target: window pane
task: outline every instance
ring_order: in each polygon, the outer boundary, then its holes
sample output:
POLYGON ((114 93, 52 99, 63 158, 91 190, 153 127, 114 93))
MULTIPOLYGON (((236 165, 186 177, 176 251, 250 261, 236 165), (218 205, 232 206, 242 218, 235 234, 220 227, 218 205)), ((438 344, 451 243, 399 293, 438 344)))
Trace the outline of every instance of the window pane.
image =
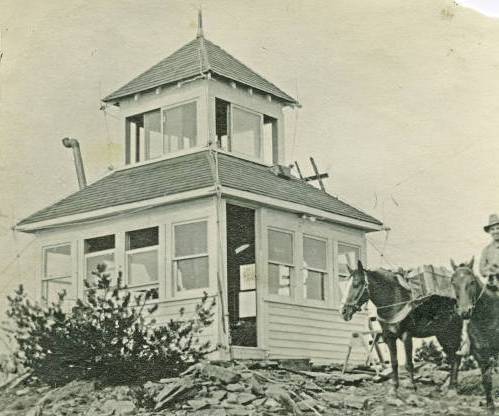
POLYGON ((276 294, 284 296, 290 296, 291 267, 273 264, 269 264, 269 294, 276 294))
POLYGON ((239 292, 239 318, 256 317, 256 291, 251 291, 249 292, 239 292))
POLYGON ((304 263, 305 267, 309 267, 317 269, 325 270, 327 268, 326 261, 326 242, 322 240, 304 237, 303 241, 304 259, 304 263))
POLYGON ((278 158, 278 154, 277 119, 266 115, 264 115, 263 134, 263 159, 265 163, 270 164, 275 164, 278 158))
POLYGON ((158 227, 153 227, 144 229, 127 232, 127 250, 132 250, 145 247, 158 245, 159 241, 159 237, 158 235, 159 231, 158 227))
POLYGON ((233 119, 231 141, 231 151, 255 157, 260 157, 261 151, 261 116, 257 114, 251 113, 233 106, 233 119))
POLYGON ((96 283, 96 276, 92 272, 97 270, 97 265, 101 264, 105 265, 105 274, 110 274, 112 285, 116 285, 115 265, 113 252, 108 254, 99 255, 95 256, 86 258, 86 276, 87 280, 91 283, 96 283))
POLYGON ((106 236, 98 237, 85 240, 85 253, 91 253, 115 248, 115 235, 108 235, 106 236))
POLYGON ((161 114, 160 110, 156 110, 144 114, 144 130, 145 140, 147 152, 146 159, 153 159, 159 157, 164 153, 163 144, 163 138, 161 132, 161 114))
POLYGON ((44 252, 44 262, 45 268, 44 273, 44 277, 56 277, 71 276, 72 272, 71 249, 71 245, 62 245, 62 246, 47 248, 44 252))
POLYGON ((165 117, 163 130, 166 144, 166 152, 174 152, 182 149, 186 149, 197 146, 197 116, 196 105, 195 101, 190 103, 175 107, 164 111, 165 117))
POLYGON ((128 255, 128 285, 136 285, 145 284, 158 281, 158 253, 156 249, 151 251, 129 254, 128 255))
POLYGON ((273 230, 268 230, 268 240, 269 260, 282 263, 293 264, 293 239, 292 234, 277 231, 273 230))
POLYGON ((303 270, 304 288, 304 294, 305 298, 309 299, 320 300, 324 300, 324 273, 316 272, 308 270, 303 270))
POLYGON ((64 277, 66 278, 61 278, 43 281, 42 284, 42 300, 50 303, 58 301, 58 294, 65 290, 66 292, 65 301, 72 300, 76 298, 74 291, 74 286, 72 283, 72 277, 64 277))
POLYGON ((207 253, 207 222, 205 221, 178 225, 175 226, 175 256, 180 257, 199 254, 203 254, 207 253))
POLYGON ((357 262, 360 257, 360 250, 358 247, 354 247, 341 244, 338 244, 338 266, 339 270, 338 273, 340 277, 348 277, 349 275, 347 264, 352 269, 356 268, 357 262))
POLYGON ((200 257, 202 258, 197 258, 181 260, 176 261, 176 276, 177 290, 180 291, 207 288, 209 285, 209 278, 208 257, 200 257))

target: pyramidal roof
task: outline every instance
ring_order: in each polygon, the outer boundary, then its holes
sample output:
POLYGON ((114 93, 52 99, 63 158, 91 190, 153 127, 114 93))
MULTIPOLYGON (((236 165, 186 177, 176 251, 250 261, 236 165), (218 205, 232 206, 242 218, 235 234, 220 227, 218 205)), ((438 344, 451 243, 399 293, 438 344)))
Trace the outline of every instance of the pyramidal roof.
POLYGON ((194 77, 198 75, 210 73, 240 83, 291 104, 299 104, 296 100, 252 70, 217 45, 206 39, 201 34, 194 39, 158 63, 103 99, 106 102, 114 101, 138 93, 146 91, 194 77))

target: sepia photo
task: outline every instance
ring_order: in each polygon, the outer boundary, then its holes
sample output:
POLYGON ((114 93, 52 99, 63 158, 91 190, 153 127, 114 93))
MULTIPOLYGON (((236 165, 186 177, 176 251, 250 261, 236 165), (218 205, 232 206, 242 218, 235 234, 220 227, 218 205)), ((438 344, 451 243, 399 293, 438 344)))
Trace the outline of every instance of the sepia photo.
POLYGON ((493 0, 373 0, 180 1, 4 0, 0 2, 0 367, 0 416, 111 415, 239 416, 268 415, 494 415, 499 383, 496 366, 499 349, 499 138, 499 3, 493 0))

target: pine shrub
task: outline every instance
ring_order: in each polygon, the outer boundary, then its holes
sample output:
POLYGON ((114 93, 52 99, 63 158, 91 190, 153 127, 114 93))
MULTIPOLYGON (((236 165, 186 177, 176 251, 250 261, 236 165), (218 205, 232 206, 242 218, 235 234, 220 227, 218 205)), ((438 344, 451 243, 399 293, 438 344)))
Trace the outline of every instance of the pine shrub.
POLYGON ((210 302, 206 293, 196 307, 194 315, 187 319, 184 310, 180 309, 180 317, 158 326, 152 316, 158 307, 157 303, 150 302, 153 297, 152 290, 140 295, 133 295, 122 282, 122 275, 118 275, 116 286, 112 285, 109 273, 105 273, 105 266, 99 265, 94 273, 96 279, 92 284, 85 280, 85 299, 78 299, 69 313, 64 307, 65 292, 60 293, 57 301, 46 306, 30 301, 22 285, 8 298, 9 306, 7 313, 14 329, 12 335, 18 347, 15 357, 18 363, 32 370, 35 377, 51 385, 62 385, 77 379, 95 379, 106 384, 142 382, 177 375, 189 366, 203 358, 211 350, 210 342, 200 342, 199 337, 203 330, 212 323, 214 300, 210 302))

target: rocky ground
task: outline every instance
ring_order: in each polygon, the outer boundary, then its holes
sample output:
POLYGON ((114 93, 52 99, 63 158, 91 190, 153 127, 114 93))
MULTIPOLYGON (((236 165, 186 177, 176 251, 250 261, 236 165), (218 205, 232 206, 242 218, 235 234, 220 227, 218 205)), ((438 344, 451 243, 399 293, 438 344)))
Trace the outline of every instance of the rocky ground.
POLYGON ((431 365, 424 365, 418 371, 418 391, 414 392, 407 378, 402 375, 398 397, 389 394, 390 384, 384 376, 365 369, 353 369, 345 375, 335 367, 310 367, 290 362, 203 363, 192 367, 180 377, 132 386, 99 386, 96 382, 76 381, 60 388, 51 388, 25 380, 16 384, 12 383, 0 389, 0 416, 57 416, 61 415, 108 416, 124 416, 128 415, 147 416, 159 415, 180 416, 188 415, 205 416, 298 415, 476 415, 486 414, 481 393, 479 372, 475 371, 461 373, 460 395, 445 392, 446 373, 431 365))

